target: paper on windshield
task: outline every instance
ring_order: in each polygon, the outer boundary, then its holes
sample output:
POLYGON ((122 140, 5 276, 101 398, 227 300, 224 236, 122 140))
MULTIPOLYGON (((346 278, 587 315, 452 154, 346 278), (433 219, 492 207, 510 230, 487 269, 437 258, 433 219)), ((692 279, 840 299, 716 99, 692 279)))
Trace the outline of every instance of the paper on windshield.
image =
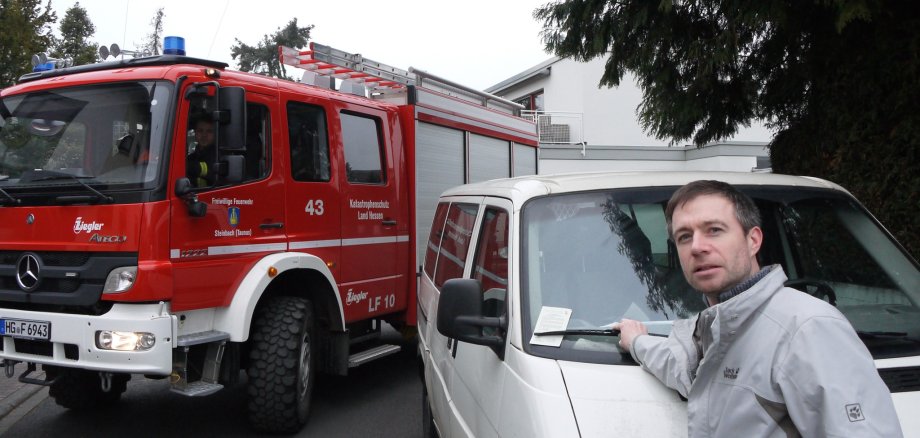
MULTIPOLYGON (((534 333, 565 330, 567 326, 572 313, 572 309, 556 307, 543 306, 538 317, 534 333)), ((540 345, 556 347, 561 346, 564 335, 555 335, 551 336, 532 336, 530 343, 534 345, 540 345)))

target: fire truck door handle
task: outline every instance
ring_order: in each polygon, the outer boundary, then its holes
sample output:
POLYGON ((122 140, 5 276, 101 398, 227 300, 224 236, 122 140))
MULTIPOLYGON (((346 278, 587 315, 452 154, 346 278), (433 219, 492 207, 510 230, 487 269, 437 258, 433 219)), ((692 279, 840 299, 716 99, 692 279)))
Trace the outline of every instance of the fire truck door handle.
POLYGON ((394 226, 398 223, 394 220, 383 220, 382 223, 385 226, 394 226))
POLYGON ((281 222, 277 222, 275 223, 264 223, 260 224, 260 228, 263 229, 278 229, 283 228, 283 223, 281 222))

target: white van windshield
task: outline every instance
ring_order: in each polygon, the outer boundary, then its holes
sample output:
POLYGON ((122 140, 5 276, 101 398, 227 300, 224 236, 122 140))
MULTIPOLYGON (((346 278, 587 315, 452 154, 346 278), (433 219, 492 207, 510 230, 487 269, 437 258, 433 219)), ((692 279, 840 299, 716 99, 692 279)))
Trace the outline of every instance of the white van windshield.
MULTIPOLYGON (((674 188, 666 189, 625 189, 557 195, 534 199, 524 206, 522 221, 522 284, 525 330, 525 340, 529 341, 540 313, 548 308, 571 309, 567 329, 602 329, 623 318, 645 321, 651 333, 667 335, 672 320, 690 317, 705 307, 702 295, 689 286, 682 273, 676 249, 667 237, 664 207, 674 188)), ((774 187, 740 188, 754 198, 763 216, 764 243, 759 255, 761 266, 781 264, 790 280, 788 285, 833 303, 851 322, 875 358, 920 355, 920 276, 917 266, 852 198, 830 190, 774 187)), ((566 335, 559 347, 527 344, 532 354, 560 359, 616 364, 630 359, 618 349, 615 336, 566 335)))

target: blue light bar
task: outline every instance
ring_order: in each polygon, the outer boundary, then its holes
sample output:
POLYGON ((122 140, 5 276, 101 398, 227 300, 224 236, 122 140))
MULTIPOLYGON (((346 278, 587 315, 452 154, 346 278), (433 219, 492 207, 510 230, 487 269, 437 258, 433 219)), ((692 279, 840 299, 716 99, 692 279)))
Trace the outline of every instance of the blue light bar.
POLYGON ((33 72, 38 72, 54 70, 55 66, 55 64, 53 61, 49 61, 44 63, 38 64, 33 67, 33 72))
POLYGON ((173 36, 166 36, 164 40, 164 55, 186 55, 185 46, 185 42, 183 37, 173 36))

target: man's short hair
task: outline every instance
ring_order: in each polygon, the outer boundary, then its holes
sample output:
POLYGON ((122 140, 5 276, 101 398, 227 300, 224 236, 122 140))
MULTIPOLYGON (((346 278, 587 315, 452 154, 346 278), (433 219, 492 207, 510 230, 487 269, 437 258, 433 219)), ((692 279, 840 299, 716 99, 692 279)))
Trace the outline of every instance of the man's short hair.
POLYGON ((668 236, 673 237, 672 219, 674 211, 678 208, 700 196, 709 195, 716 195, 721 196, 728 200, 734 207, 736 217, 746 235, 752 228, 761 226, 761 218, 759 210, 751 198, 728 183, 714 180, 699 180, 688 183, 677 190, 668 201, 665 211, 668 236))

